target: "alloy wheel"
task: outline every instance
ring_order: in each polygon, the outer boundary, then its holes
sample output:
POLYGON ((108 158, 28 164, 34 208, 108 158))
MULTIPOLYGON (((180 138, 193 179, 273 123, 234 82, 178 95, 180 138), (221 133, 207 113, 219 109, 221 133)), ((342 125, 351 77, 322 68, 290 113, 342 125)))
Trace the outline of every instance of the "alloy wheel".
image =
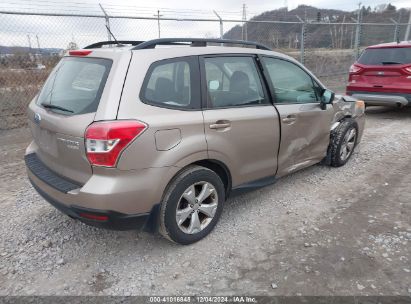
POLYGON ((353 152, 355 145, 357 136, 357 132, 355 128, 350 128, 347 132, 344 137, 343 142, 340 149, 340 158, 342 161, 346 161, 351 155, 353 152))
POLYGON ((214 186, 208 182, 202 181, 191 185, 184 191, 177 204, 176 217, 176 221, 179 228, 185 233, 190 234, 194 234, 199 232, 206 228, 211 222, 216 212, 218 205, 218 195, 214 186))

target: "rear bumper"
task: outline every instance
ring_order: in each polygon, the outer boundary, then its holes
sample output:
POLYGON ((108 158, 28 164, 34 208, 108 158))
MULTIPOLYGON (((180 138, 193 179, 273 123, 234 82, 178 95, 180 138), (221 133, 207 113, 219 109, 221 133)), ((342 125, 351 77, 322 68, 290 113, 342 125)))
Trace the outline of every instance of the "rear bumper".
POLYGON ((96 168, 94 173, 84 185, 80 185, 66 179, 48 169, 32 152, 25 156, 28 177, 33 186, 42 197, 52 205, 64 213, 87 224, 98 227, 118 230, 141 229, 148 231, 156 231, 159 204, 165 186, 162 180, 166 180, 169 168, 162 169, 156 168, 138 171, 105 170, 96 168))
POLYGON ((347 91, 347 94, 355 98, 363 100, 366 104, 371 105, 377 105, 398 106, 406 106, 411 105, 411 94, 405 94, 387 93, 377 92, 347 91))
POLYGON ((88 225, 113 230, 135 230, 156 231, 156 226, 158 206, 154 206, 152 212, 143 214, 131 215, 121 213, 113 211, 105 210, 89 209, 74 205, 68 206, 60 202, 53 198, 35 184, 32 179, 29 179, 32 185, 41 196, 54 207, 63 213, 88 225), (102 220, 96 220, 85 218, 83 214, 98 216, 96 217, 105 218, 102 220))

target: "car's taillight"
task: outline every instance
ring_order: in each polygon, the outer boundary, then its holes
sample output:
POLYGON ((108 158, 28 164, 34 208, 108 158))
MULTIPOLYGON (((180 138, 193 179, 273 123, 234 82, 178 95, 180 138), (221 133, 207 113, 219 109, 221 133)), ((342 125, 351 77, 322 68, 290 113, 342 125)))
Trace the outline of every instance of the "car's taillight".
POLYGON ((357 66, 354 64, 352 65, 351 65, 349 69, 349 73, 353 73, 354 74, 359 72, 363 69, 361 67, 357 66))
POLYGON ((411 73, 411 67, 405 67, 404 70, 409 73, 411 73))
POLYGON ((85 137, 87 157, 91 165, 98 166, 114 167, 115 166, 120 155, 127 145, 142 133, 148 126, 144 123, 139 121, 129 120, 120 120, 118 121, 96 122, 91 124, 86 130, 85 137))

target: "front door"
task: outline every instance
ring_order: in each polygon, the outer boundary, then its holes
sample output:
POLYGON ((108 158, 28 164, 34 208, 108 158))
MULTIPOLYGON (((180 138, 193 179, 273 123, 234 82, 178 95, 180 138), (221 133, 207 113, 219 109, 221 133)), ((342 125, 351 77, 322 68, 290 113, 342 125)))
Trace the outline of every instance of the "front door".
POLYGON ((320 103, 320 96, 321 87, 302 67, 290 61, 278 58, 270 57, 262 57, 262 62, 274 97, 275 105, 280 115, 281 133, 281 141, 278 159, 278 177, 319 162, 326 156, 330 138, 330 128, 334 113, 333 106, 328 104, 326 109, 322 109, 320 103))

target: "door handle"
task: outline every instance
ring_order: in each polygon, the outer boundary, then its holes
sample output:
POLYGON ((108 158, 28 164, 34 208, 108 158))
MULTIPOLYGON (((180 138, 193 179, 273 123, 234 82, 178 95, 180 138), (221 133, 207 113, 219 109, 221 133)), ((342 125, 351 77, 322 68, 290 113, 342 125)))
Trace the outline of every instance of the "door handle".
POLYGON ((283 122, 287 124, 291 124, 295 122, 297 118, 295 115, 289 115, 281 120, 283 121, 283 122))
POLYGON ((209 125, 210 129, 220 129, 229 128, 231 125, 232 124, 228 121, 218 121, 213 124, 211 124, 209 125))

